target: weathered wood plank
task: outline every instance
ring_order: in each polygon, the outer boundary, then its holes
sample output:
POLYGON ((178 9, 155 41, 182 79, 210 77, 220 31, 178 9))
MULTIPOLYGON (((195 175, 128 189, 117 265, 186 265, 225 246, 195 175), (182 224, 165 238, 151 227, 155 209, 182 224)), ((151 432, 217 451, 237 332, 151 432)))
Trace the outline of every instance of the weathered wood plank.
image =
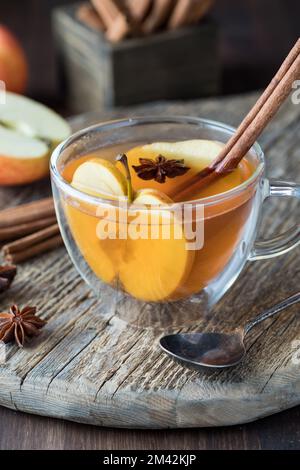
MULTIPOLYGON (((297 306, 254 330, 247 339, 248 354, 243 364, 229 370, 213 372, 198 372, 184 368, 160 352, 157 344, 159 333, 149 330, 136 329, 127 325, 92 295, 79 277, 63 248, 23 265, 11 290, 0 298, 0 306, 2 310, 13 301, 23 304, 32 302, 39 305, 42 316, 50 321, 39 338, 33 340, 28 348, 19 351, 15 346, 7 346, 7 362, 0 367, 0 404, 19 410, 100 425, 122 427, 176 427, 213 426, 246 422, 298 404, 300 400, 300 385, 299 366, 292 363, 293 341, 299 338, 299 322, 297 306)), ((299 289, 299 248, 281 258, 248 264, 237 282, 215 308, 210 318, 203 319, 192 329, 229 328, 242 323, 266 307, 299 289)), ((299 180, 300 139, 299 134, 300 108, 288 102, 260 140, 267 153, 268 173, 271 177, 299 180)), ((189 103, 157 104, 90 115, 72 120, 74 129, 102 120, 119 116, 153 114, 191 114, 225 121, 236 125, 257 97, 253 94, 245 97, 206 100, 189 103)), ((299 218, 299 204, 279 200, 265 207, 264 235, 285 229, 299 218)), ((4 189, 0 190, 1 206, 14 205, 49 193, 48 183, 40 183, 30 188, 4 189)))

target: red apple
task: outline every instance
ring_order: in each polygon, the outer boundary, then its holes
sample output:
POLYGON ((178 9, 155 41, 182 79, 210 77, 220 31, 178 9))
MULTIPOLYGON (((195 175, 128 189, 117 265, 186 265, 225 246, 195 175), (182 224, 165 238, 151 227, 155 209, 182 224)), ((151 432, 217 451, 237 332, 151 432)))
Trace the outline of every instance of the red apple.
POLYGON ((67 122, 53 111, 45 106, 26 97, 15 93, 7 92, 5 102, 0 105, 0 186, 16 185, 28 183, 38 180, 48 175, 49 171, 49 159, 53 149, 70 135, 70 128, 67 122))
POLYGON ((4 25, 0 25, 0 80, 4 81, 7 90, 17 93, 23 94, 26 88, 28 75, 28 67, 26 58, 23 49, 16 38, 14 36, 4 25))

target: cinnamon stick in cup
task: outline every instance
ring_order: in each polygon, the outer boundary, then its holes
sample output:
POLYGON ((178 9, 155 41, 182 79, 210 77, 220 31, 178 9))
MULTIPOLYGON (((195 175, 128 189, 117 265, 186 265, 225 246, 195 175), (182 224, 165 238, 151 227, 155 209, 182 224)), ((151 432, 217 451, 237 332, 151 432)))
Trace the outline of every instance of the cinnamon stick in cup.
POLYGON ((217 178, 230 172, 234 169, 251 148, 264 129, 277 112, 284 101, 289 95, 292 89, 293 83, 300 78, 300 38, 295 45, 272 80, 267 88, 242 122, 232 137, 227 143, 216 159, 208 166, 192 177, 192 178, 176 188, 171 196, 176 202, 190 197, 193 192, 199 191, 201 188, 217 178))

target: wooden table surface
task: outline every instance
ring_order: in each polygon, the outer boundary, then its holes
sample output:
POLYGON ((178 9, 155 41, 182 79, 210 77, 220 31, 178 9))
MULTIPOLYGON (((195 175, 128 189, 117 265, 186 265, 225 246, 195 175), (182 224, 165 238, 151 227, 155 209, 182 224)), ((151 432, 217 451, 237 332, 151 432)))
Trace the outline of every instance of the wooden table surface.
MULTIPOLYGON (((207 429, 153 431, 106 429, 24 414, 17 411, 11 411, 0 407, 0 449, 139 449, 273 449, 299 449, 300 437, 300 407, 290 410, 247 425, 223 428, 207 429)), ((200 115, 205 108, 205 116, 220 119, 227 114, 226 107, 229 102, 227 97, 220 110, 219 102, 217 116, 214 100, 210 100, 202 107, 202 102, 197 102, 187 105, 177 105, 176 112, 184 114, 184 110, 188 109, 189 114, 200 115)), ((162 109, 167 114, 176 109, 167 105, 162 109)), ((161 105, 157 108, 151 106, 151 113, 162 112, 161 105)), ((249 106, 257 96, 253 95, 247 99, 249 106)), ((267 145, 269 136, 265 135, 261 141, 267 145)), ((236 97, 235 105, 239 109, 240 101, 236 97)), ((114 115, 123 115, 127 112, 123 111, 114 113, 114 115)), ((280 126, 275 127, 280 139, 280 126)), ((103 115, 98 117, 106 118, 111 116, 103 115)), ((142 112, 147 112, 147 106, 142 112)), ((90 121, 94 120, 93 114, 90 121)))
POLYGON ((148 431, 102 428, 35 416, 0 408, 0 449, 65 449, 88 450, 134 450, 138 449, 157 450, 171 450, 242 449, 300 449, 300 407, 292 409, 247 425, 209 429, 148 431))

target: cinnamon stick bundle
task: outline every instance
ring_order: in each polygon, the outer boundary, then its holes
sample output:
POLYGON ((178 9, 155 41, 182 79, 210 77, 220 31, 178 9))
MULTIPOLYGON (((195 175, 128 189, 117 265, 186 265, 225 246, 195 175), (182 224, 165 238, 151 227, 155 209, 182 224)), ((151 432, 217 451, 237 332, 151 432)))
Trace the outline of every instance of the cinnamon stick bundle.
POLYGON ((131 31, 131 26, 129 21, 124 12, 120 6, 117 1, 111 0, 91 0, 93 5, 95 9, 98 13, 101 19, 104 24, 106 31, 106 37, 112 42, 117 42, 128 36, 131 31))
POLYGON ((53 199, 48 198, 38 201, 36 201, 0 211, 0 241, 5 241, 6 243, 2 248, 3 253, 6 260, 11 263, 18 263, 29 259, 36 255, 40 254, 62 245, 62 239, 60 235, 55 214, 53 199))
POLYGON ((15 225, 9 226, 11 227, 0 228, 0 241, 14 240, 19 238, 25 235, 30 234, 36 231, 52 225, 56 222, 56 217, 55 216, 51 217, 43 218, 42 219, 15 225))
POLYGON ((168 29, 176 29, 186 25, 195 23, 201 19, 213 5, 214 0, 177 0, 174 10, 173 10, 168 22, 168 29))
POLYGON ((79 6, 76 15, 78 19, 94 30, 102 30, 109 41, 114 42, 118 42, 128 37, 137 37, 142 34, 147 35, 151 34, 159 30, 175 29, 192 24, 200 20, 212 6, 215 0, 91 0, 91 4, 85 3, 79 6))
POLYGON ((149 34, 155 31, 162 25, 165 23, 175 3, 174 0, 153 0, 154 2, 152 7, 147 18, 143 21, 142 29, 145 34, 149 34))
POLYGON ((0 228, 8 228, 14 225, 28 223, 45 218, 55 217, 54 203, 52 198, 47 198, 37 201, 36 201, 0 211, 0 228))
POLYGON ((33 245, 29 248, 23 251, 20 251, 13 253, 8 252, 5 258, 7 262, 17 264, 28 260, 38 255, 43 254, 62 245, 63 243, 61 236, 57 234, 57 236, 52 237, 41 242, 33 245))
POLYGON ((59 234, 60 233, 58 224, 56 223, 44 229, 38 231, 25 237, 19 239, 10 243, 6 244, 1 248, 5 256, 27 250, 29 248, 38 243, 40 243, 50 238, 59 234))
POLYGON ((105 26, 101 18, 97 13, 97 12, 94 8, 90 3, 83 3, 83 4, 79 6, 76 15, 78 19, 87 25, 91 28, 96 30, 97 31, 105 31, 105 26))

